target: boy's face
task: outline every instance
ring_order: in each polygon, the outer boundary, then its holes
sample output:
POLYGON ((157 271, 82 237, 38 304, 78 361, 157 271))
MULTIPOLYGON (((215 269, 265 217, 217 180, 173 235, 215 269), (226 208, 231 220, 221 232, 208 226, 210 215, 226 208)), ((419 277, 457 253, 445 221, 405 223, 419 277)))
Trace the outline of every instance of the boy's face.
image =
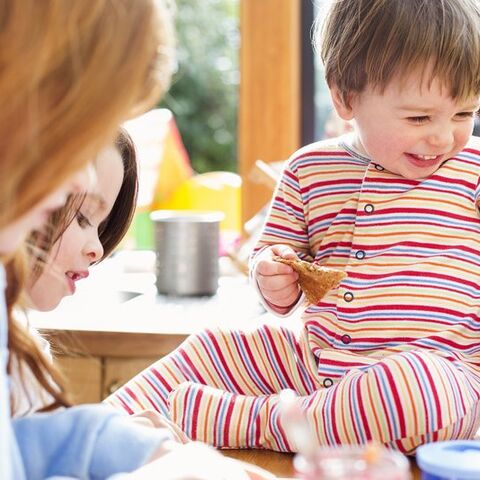
POLYGON ((479 107, 480 96, 473 96, 465 101, 459 101, 451 98, 447 89, 435 78, 429 85, 422 81, 420 74, 413 74, 401 83, 399 79, 390 82, 383 93, 369 88, 359 94, 353 94, 349 106, 340 101, 336 88, 332 88, 332 95, 337 111, 342 118, 355 121, 356 145, 360 152, 390 171, 409 179, 419 179, 427 177, 436 171, 444 161, 456 155, 466 144, 472 132, 474 116, 479 107))

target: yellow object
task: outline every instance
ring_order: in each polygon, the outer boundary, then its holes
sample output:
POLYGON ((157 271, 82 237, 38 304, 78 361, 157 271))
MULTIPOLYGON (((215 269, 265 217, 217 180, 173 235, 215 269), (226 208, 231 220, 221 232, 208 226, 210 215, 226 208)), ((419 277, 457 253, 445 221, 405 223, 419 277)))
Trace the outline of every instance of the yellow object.
POLYGON ((230 231, 241 232, 241 179, 239 175, 229 172, 209 172, 203 174, 195 175, 183 182, 166 201, 160 202, 156 205, 156 209, 179 210, 214 210, 221 211, 226 215, 220 226, 221 230, 226 231, 230 231))
POLYGON ((171 111, 167 109, 154 109, 125 123, 125 127, 132 137, 136 148, 139 167, 139 177, 138 212, 149 212, 157 208, 157 204, 169 198, 182 182, 191 177, 193 173, 188 156, 179 133, 175 120, 171 111))
POLYGON ((193 174, 188 155, 184 146, 178 129, 172 116, 168 126, 168 131, 164 138, 163 145, 163 150, 159 165, 158 176, 154 192, 154 196, 151 207, 152 211, 158 209, 158 205, 168 200, 175 191, 186 179, 190 178, 193 174))

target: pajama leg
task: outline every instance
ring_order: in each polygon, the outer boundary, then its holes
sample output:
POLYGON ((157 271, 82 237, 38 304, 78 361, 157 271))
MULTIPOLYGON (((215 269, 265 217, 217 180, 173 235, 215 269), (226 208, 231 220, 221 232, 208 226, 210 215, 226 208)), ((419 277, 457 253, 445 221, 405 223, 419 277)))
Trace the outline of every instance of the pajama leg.
POLYGON ((254 396, 274 393, 286 388, 294 389, 301 395, 306 395, 316 390, 316 366, 312 355, 306 346, 306 341, 298 342, 295 334, 287 329, 264 326, 251 332, 237 331, 206 330, 190 337, 172 353, 158 361, 135 377, 105 400, 109 404, 125 410, 130 414, 151 408, 167 415, 169 411, 168 400, 170 392, 185 382, 215 387, 221 391, 254 396))
POLYGON ((460 439, 470 439, 474 438, 480 426, 480 402, 478 402, 476 407, 469 411, 464 417, 442 429, 424 434, 394 441, 387 444, 391 448, 399 450, 407 454, 412 454, 418 446, 426 443, 433 442, 460 439))
MULTIPOLYGON (((392 355, 363 370, 353 370, 336 384, 328 389, 320 389, 312 394, 298 399, 319 445, 344 444, 358 444, 373 440, 394 446, 402 451, 412 452, 425 439, 436 438, 467 438, 473 436, 478 425, 478 412, 480 401, 480 383, 478 377, 461 366, 430 352, 416 351, 392 355)), ((278 406, 279 395, 245 396, 222 392, 212 388, 205 389, 191 384, 184 384, 171 395, 172 420, 181 425, 192 439, 204 441, 220 447, 241 447, 268 448, 281 451, 296 451, 296 446, 283 427, 278 406)))

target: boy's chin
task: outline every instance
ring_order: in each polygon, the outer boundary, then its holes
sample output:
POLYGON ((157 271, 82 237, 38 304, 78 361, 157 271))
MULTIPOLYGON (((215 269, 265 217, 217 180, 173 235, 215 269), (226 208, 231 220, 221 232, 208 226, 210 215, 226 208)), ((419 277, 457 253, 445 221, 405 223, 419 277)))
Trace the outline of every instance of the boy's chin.
POLYGON ((415 180, 419 181, 427 178, 435 172, 427 173, 423 172, 420 174, 421 173, 413 174, 415 173, 402 174, 403 177, 408 180, 415 180))
POLYGON ((423 170, 423 169, 416 172, 407 172, 401 176, 409 180, 415 180, 420 181, 425 179, 429 177, 435 173, 440 167, 440 164, 439 166, 427 170, 423 170))
POLYGON ((441 167, 442 163, 436 165, 432 165, 428 167, 422 168, 409 165, 404 165, 397 173, 406 179, 411 180, 417 180, 417 181, 425 179, 432 175, 441 167))

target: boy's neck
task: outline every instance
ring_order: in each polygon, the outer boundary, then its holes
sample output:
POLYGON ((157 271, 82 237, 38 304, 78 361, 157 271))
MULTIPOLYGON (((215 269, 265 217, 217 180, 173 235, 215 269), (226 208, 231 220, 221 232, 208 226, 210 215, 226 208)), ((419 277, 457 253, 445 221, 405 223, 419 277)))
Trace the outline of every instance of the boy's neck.
POLYGON ((343 134, 340 138, 340 144, 350 153, 357 158, 366 162, 366 163, 370 163, 373 159, 367 155, 358 139, 356 132, 348 132, 350 133, 343 134))

